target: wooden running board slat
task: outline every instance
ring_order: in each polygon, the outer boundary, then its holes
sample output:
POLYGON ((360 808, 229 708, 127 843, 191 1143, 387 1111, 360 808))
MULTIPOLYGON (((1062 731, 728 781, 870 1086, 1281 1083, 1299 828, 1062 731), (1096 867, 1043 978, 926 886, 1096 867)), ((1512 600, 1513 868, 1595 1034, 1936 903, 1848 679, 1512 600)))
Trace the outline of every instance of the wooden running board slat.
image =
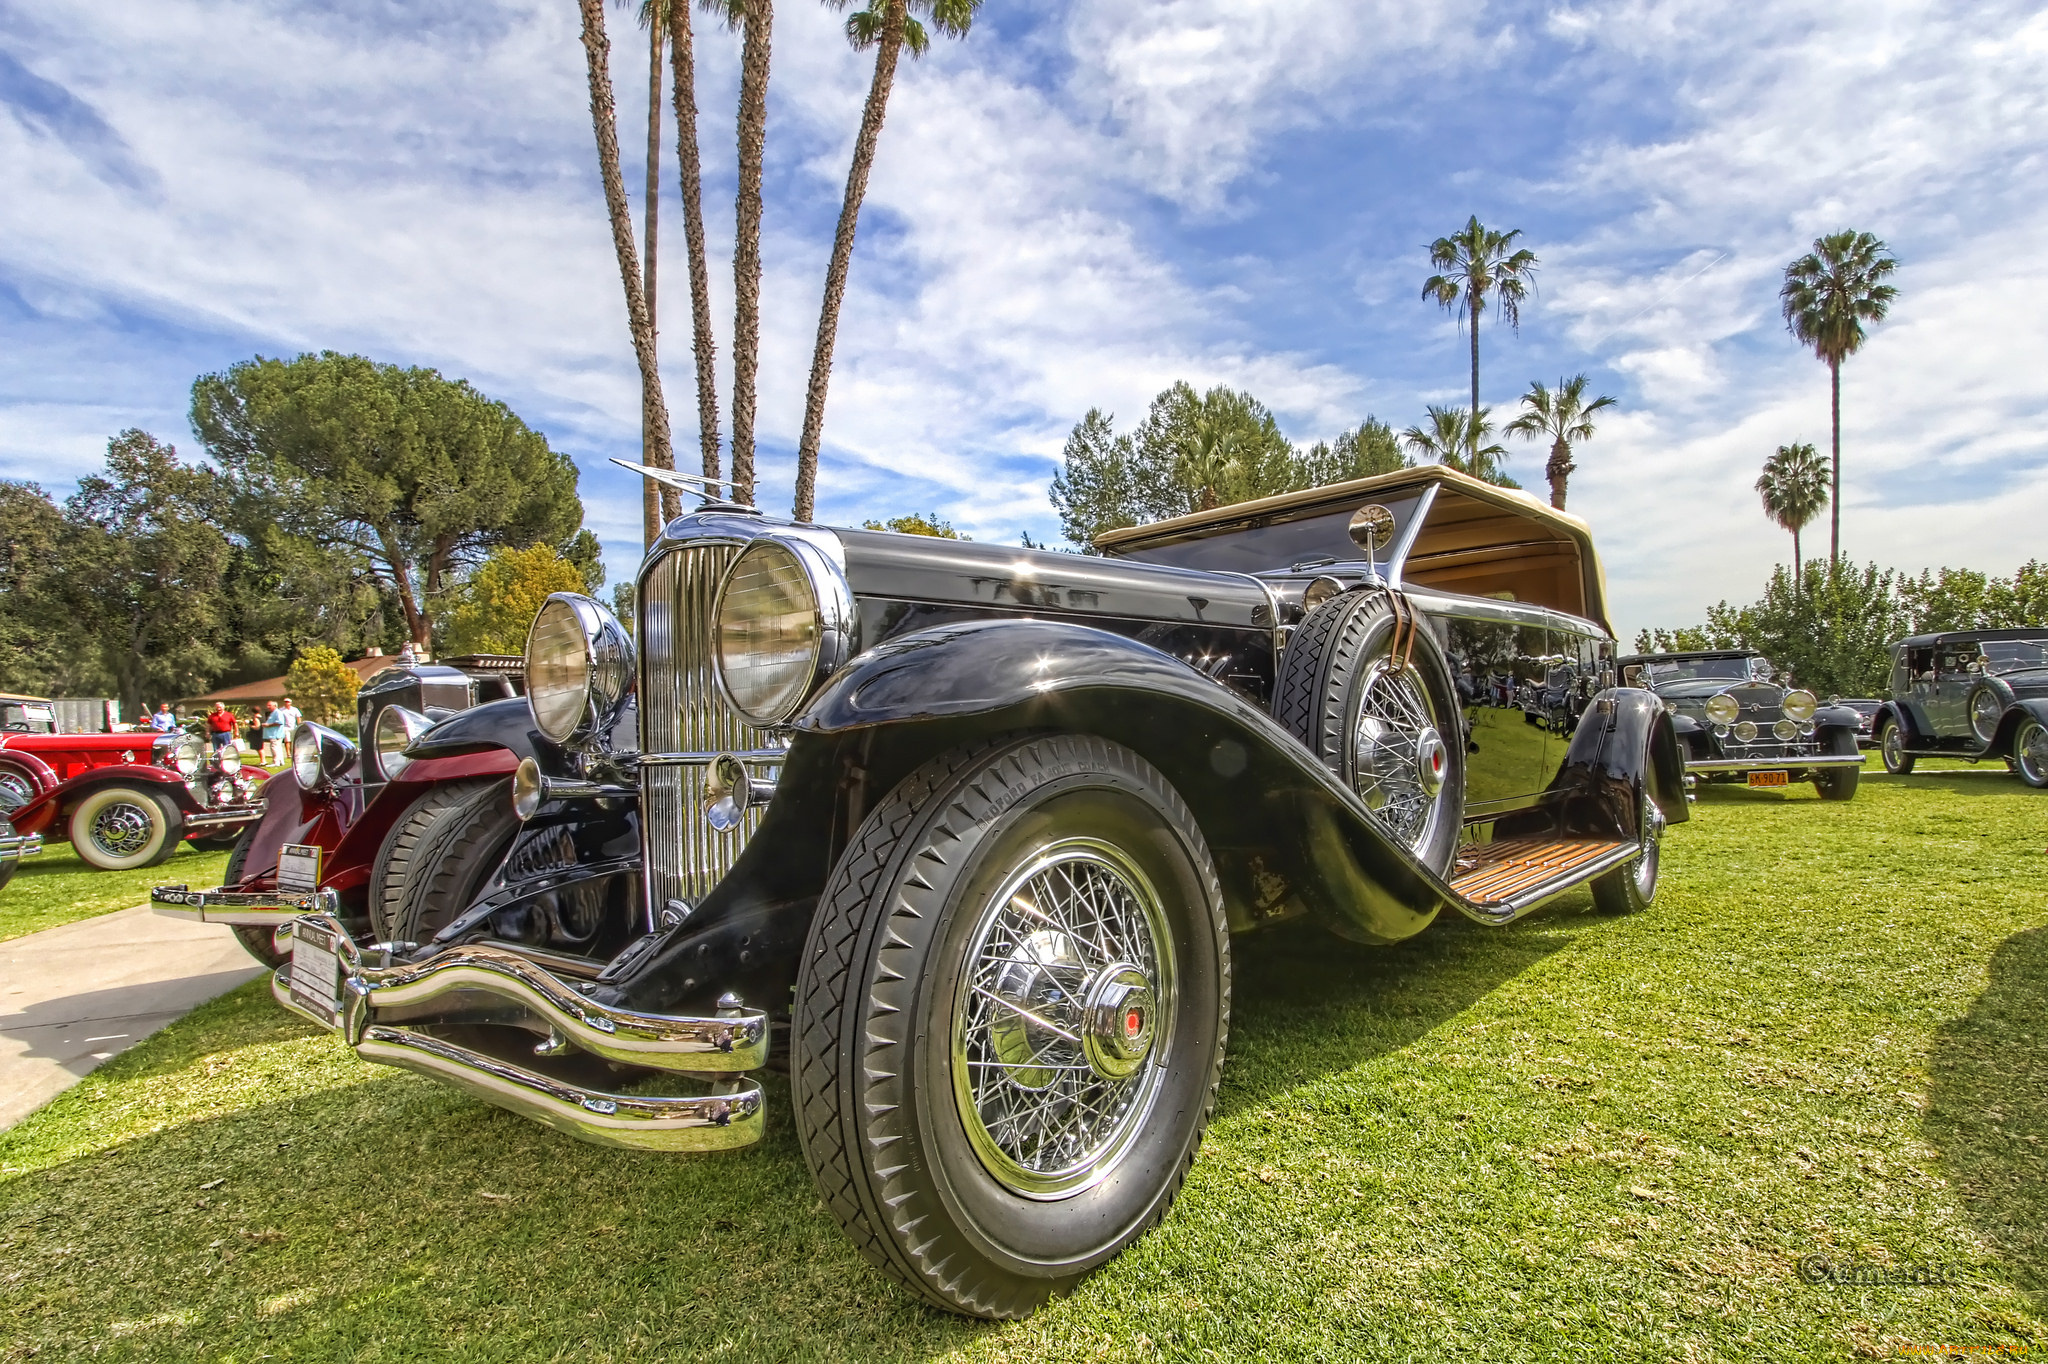
POLYGON ((1504 903, 1534 886, 1567 876, 1571 871, 1631 845, 1620 841, 1512 839, 1462 850, 1452 888, 1469 901, 1479 905, 1504 903))

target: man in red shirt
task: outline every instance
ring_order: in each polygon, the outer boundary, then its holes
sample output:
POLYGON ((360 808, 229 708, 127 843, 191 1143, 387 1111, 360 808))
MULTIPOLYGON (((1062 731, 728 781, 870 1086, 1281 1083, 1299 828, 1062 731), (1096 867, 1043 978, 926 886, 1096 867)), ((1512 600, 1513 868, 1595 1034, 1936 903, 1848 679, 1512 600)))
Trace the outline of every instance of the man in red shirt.
POLYGON ((208 726, 212 736, 214 751, 219 752, 225 750, 234 741, 238 724, 236 716, 226 707, 224 702, 216 701, 214 708, 207 715, 208 726))

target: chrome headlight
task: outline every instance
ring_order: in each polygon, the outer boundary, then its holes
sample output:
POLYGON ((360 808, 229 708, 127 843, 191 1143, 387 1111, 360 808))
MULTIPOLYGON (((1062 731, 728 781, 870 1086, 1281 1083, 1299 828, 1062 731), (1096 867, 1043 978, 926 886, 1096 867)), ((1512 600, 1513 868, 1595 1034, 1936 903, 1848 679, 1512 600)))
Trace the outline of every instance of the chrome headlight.
POLYGON ((1775 737, 1781 741, 1789 742, 1799 737, 1800 729, 1799 725, 1790 719, 1782 719, 1773 725, 1772 731, 1775 737))
POLYGON ((1818 700, 1814 694, 1804 689, 1796 689, 1786 693, 1782 702, 1783 713, 1787 718, 1796 722, 1803 722, 1812 719, 1818 708, 1818 700))
POLYGON ((243 760, 239 750, 231 748, 222 751, 218 758, 219 771, 226 776, 233 777, 241 771, 243 764, 243 760))
POLYGON ((632 639, 608 609, 588 596, 555 592, 543 606, 530 629, 525 652, 525 673, 528 699, 538 729, 559 745, 587 738, 611 719, 632 685, 635 657, 632 639))
POLYGON ((200 772, 205 764, 206 745, 198 737, 188 735, 177 742, 172 752, 172 763, 180 775, 190 778, 200 772))
POLYGON ((844 661, 851 641, 852 601, 843 577, 814 547, 804 542, 763 539, 755 541, 733 564, 720 588, 714 615, 713 651, 718 679, 729 701, 744 719, 758 727, 776 726, 794 714, 818 683, 844 661))
POLYGON ((1734 736, 1739 742, 1748 743, 1754 741, 1757 736, 1758 730, 1755 722, 1743 721, 1734 726, 1734 736))
POLYGON ((336 778, 346 771, 355 756, 355 746, 341 734, 313 722, 302 722, 294 732, 292 744, 294 774, 301 787, 308 791, 321 791, 331 786, 336 778))
POLYGON ((1733 724, 1739 713, 1739 707, 1734 698, 1725 694, 1710 697, 1705 703, 1705 712, 1712 721, 1722 725, 1733 724))
POLYGON ((388 706, 379 715, 372 728, 371 746, 375 755, 378 769, 386 780, 396 780, 409 762, 403 751, 413 740, 433 725, 428 717, 400 706, 388 706))

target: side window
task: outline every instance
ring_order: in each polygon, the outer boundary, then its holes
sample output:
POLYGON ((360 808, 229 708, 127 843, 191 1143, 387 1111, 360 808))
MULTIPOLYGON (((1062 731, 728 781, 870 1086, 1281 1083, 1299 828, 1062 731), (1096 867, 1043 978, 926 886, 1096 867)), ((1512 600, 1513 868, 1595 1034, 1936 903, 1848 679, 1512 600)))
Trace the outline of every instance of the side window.
POLYGON ((1933 666, 1933 649, 1923 647, 1906 650, 1906 669, 1909 682, 1930 680, 1933 666))

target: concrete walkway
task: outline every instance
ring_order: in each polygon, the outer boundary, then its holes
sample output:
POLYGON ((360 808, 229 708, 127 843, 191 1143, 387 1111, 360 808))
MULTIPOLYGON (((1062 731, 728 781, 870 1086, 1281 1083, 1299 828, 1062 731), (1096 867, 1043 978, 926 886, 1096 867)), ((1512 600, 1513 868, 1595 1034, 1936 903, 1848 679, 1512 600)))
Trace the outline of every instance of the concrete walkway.
POLYGON ((0 943, 0 1129, 11 1127, 100 1064, 198 1006, 259 974, 261 967, 242 949, 229 928, 159 917, 144 906, 76 922, 0 943))

